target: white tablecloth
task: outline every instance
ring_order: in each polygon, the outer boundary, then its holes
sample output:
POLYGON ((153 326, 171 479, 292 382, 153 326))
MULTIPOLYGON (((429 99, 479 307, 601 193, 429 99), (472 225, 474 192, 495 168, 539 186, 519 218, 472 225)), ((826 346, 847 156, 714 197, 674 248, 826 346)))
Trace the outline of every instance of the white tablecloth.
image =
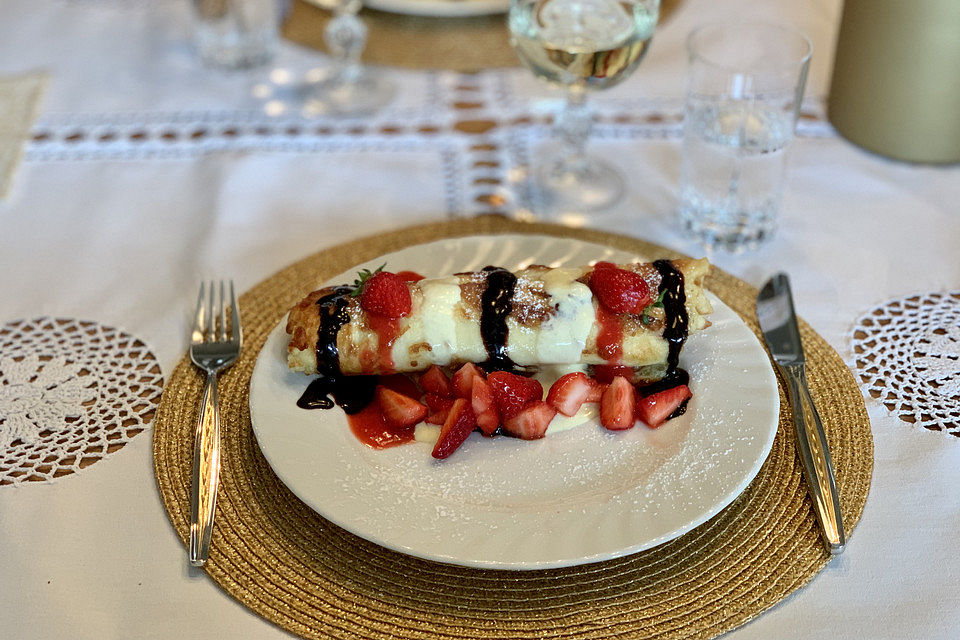
MULTIPOLYGON (((556 104, 556 96, 517 69, 464 77, 449 73, 394 72, 401 86, 397 102, 371 122, 276 125, 258 114, 249 89, 257 74, 215 72, 198 67, 184 43, 187 4, 170 0, 5 0, 0 28, 0 75, 45 69, 51 78, 37 125, 9 197, 0 206, 0 323, 43 315, 88 319, 122 328, 149 344, 167 375, 184 351, 195 289, 200 279, 230 275, 243 290, 298 258, 369 232, 478 211, 477 137, 416 131, 418 126, 450 124, 457 115, 450 106, 466 80, 488 99, 476 117, 542 112, 556 104), (377 133, 391 122, 406 126, 401 134, 377 133)), ((286 634, 237 603, 203 574, 191 573, 156 492, 149 430, 92 467, 54 482, 0 487, 0 638, 281 638, 286 634)), ((757 286, 776 269, 789 271, 800 312, 852 365, 851 330, 857 316, 886 299, 920 292, 957 290, 960 282, 960 169, 901 165, 867 153, 839 138, 823 122, 809 121, 794 145, 780 234, 758 253, 712 256, 717 265, 757 286)), ((960 558, 953 545, 960 525, 960 438, 911 426, 868 397, 876 449, 873 485, 865 512, 845 551, 806 587, 731 635, 735 639, 885 638, 960 638, 960 558)), ((840 2, 688 1, 682 3, 658 33, 648 57, 631 80, 595 100, 601 114, 675 113, 682 95, 684 34, 702 21, 759 17, 793 24, 811 35, 815 49, 806 108, 817 112, 826 93, 840 2)), ((601 124, 592 149, 623 158, 632 177, 625 203, 588 221, 591 226, 643 238, 690 253, 700 253, 674 226, 679 147, 675 122, 610 125, 601 124)), ((508 170, 539 143, 543 129, 491 131, 502 184, 493 190, 517 207, 508 170)), ((276 64, 296 68, 323 63, 322 56, 285 44, 276 64)))

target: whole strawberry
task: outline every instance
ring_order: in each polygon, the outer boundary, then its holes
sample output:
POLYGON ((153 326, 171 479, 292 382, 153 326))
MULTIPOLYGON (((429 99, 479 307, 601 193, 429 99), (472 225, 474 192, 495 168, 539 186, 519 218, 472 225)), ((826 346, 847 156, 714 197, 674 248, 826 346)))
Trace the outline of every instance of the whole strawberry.
POLYGON ((400 276, 394 273, 382 271, 378 271, 364 280, 360 303, 362 308, 368 313, 392 319, 398 318, 408 315, 411 311, 412 303, 410 293, 405 280, 400 276))
POLYGON ((614 267, 606 267, 593 270, 590 280, 590 288, 603 306, 611 312, 618 313, 640 314, 652 301, 647 283, 639 274, 614 267))

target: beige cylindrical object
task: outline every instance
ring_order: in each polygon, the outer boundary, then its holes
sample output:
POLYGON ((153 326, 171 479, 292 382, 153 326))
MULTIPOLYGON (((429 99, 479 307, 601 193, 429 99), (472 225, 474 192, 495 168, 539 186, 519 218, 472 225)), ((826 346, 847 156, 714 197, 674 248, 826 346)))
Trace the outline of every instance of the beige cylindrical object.
POLYGON ((894 159, 928 163, 960 163, 960 0, 846 0, 837 44, 828 108, 830 122, 843 136, 859 146, 894 159))

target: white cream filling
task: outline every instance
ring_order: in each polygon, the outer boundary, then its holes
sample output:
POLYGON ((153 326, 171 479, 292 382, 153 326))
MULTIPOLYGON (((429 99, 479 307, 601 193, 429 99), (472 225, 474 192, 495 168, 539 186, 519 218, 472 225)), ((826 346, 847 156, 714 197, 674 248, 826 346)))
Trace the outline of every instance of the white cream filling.
POLYGON ((449 277, 440 279, 424 280, 421 286, 422 298, 418 309, 414 309, 405 332, 397 337, 392 347, 394 362, 401 362, 411 357, 411 346, 421 343, 428 343, 432 351, 429 361, 445 366, 460 349, 458 337, 459 327, 454 310, 460 299, 459 278, 449 277))
POLYGON ((508 328, 507 353, 512 360, 522 365, 579 363, 594 321, 595 314, 590 288, 574 280, 581 275, 581 269, 555 269, 543 273, 540 279, 556 310, 554 314, 540 325, 536 330, 523 327, 510 318, 507 322, 508 328))

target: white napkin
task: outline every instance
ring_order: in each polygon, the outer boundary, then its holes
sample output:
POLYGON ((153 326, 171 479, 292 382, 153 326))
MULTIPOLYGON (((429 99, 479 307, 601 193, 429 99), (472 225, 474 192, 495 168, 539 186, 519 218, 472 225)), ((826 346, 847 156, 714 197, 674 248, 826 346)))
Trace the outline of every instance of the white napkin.
POLYGON ((45 89, 48 76, 42 72, 32 72, 14 76, 0 77, 0 199, 6 197, 20 161, 24 144, 37 114, 39 104, 45 89))

